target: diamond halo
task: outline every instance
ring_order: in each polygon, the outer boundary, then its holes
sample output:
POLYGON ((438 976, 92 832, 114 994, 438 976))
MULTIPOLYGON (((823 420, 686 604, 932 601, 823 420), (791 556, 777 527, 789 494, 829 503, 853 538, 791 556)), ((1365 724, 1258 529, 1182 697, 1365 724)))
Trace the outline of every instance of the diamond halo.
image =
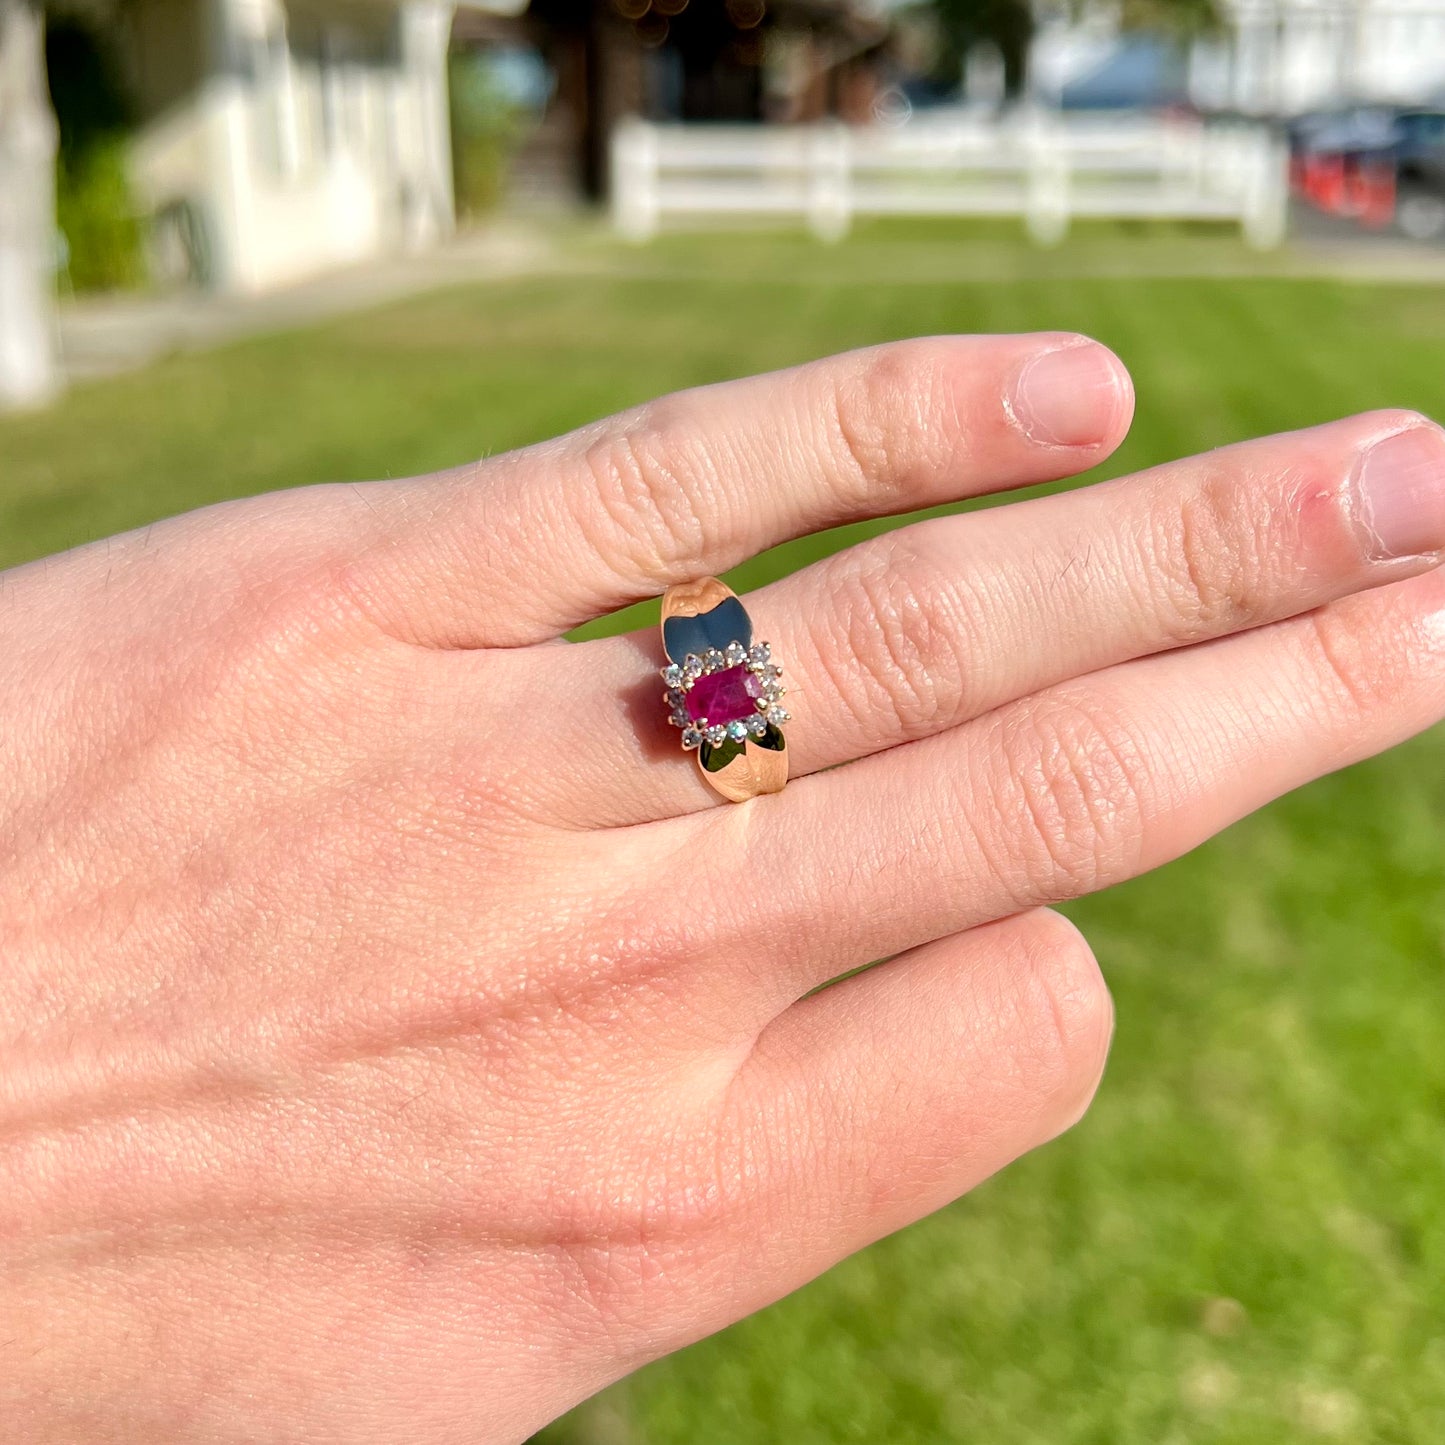
POLYGON ((671 724, 680 729, 683 750, 696 750, 704 741, 714 746, 730 741, 739 742, 763 736, 769 725, 778 726, 790 720, 790 714, 780 703, 787 689, 781 681, 782 667, 772 660, 770 644, 761 641, 746 648, 736 640, 723 651, 712 647, 702 654, 688 653, 681 663, 671 663, 660 669, 671 724), (723 711, 716 722, 693 706, 704 699, 713 712, 723 711), (752 710, 744 714, 741 706, 745 697, 751 701, 752 710))

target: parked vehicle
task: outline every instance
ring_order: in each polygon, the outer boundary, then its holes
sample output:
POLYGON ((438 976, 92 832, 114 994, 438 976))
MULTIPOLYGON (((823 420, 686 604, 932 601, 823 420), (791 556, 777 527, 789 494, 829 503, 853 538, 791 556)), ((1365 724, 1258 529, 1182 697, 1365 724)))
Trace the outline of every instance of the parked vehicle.
POLYGON ((1348 217, 1371 229, 1395 228, 1412 239, 1425 241, 1445 238, 1445 109, 1362 106, 1298 117, 1289 128, 1292 158, 1292 182, 1296 193, 1326 213, 1348 217))
POLYGON ((1397 155, 1397 192, 1395 210, 1395 222, 1402 233, 1415 240, 1437 240, 1445 237, 1445 110, 1401 112, 1396 121, 1401 137, 1397 155))

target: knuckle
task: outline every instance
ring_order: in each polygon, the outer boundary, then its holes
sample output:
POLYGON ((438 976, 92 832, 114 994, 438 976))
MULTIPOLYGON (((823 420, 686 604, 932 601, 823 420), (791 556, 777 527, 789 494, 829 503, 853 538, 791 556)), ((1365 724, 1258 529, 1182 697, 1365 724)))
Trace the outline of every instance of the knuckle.
POLYGON ((1147 812, 1148 771, 1141 748, 1125 721, 1077 698, 1061 697, 1041 702, 1001 726, 998 737, 999 760, 1005 777, 997 792, 1005 835, 995 855, 1014 876, 1003 880, 1020 902, 1039 902, 1081 896, 1135 871, 1142 851, 1141 834, 1147 812))
POLYGON ((965 657, 975 650, 969 644, 978 631, 968 594, 954 578, 913 545, 896 544, 871 550, 865 558, 848 564, 857 568, 839 595, 847 600, 836 611, 840 634, 834 645, 822 648, 832 659, 846 659, 851 676, 839 680, 839 693, 849 708, 866 707, 874 721, 881 712, 889 736, 918 737, 958 718, 966 707, 965 657))
POLYGON ((944 378, 936 350, 922 343, 902 343, 878 347, 861 354, 858 366, 833 382, 827 413, 834 451, 843 469, 855 479, 861 492, 870 496, 880 489, 906 489, 929 460, 928 449, 942 433, 944 378))
POLYGON ((1027 917, 1021 939, 1027 1002, 1034 1023, 1029 1033, 1035 1044, 1031 1062, 1033 1082, 1062 1129, 1078 1121, 1092 1099, 1104 1071, 1114 1028, 1114 1012, 1111 994, 1090 946, 1075 926, 1053 910, 1039 910, 1027 917))
POLYGON ((576 1323, 585 1329, 626 1337, 656 1321, 659 1300, 695 1267, 695 1261, 713 1254, 743 1209, 742 1171, 723 1167, 722 1148, 702 1130, 685 1145, 660 1138, 642 1144, 633 1158, 619 1160, 616 1170, 595 1170, 558 1188, 547 1226, 554 1258, 563 1266, 576 1307, 576 1323), (615 1177, 622 1171, 643 1182, 619 1197, 615 1177))
POLYGON ((1269 609, 1268 564, 1269 524, 1253 501, 1253 489, 1226 469, 1210 469, 1180 506, 1164 505, 1152 521, 1151 548, 1160 589, 1156 607, 1168 638, 1180 644, 1228 633, 1261 618, 1269 609))
POLYGON ((578 524, 591 543, 610 557, 625 556, 633 562, 640 576, 655 576, 658 568, 701 555, 707 532, 705 508, 711 471, 702 459, 690 458, 685 471, 678 464, 680 449, 664 400, 633 412, 618 425, 605 426, 582 450, 582 463, 590 485, 581 491, 586 503, 578 524))
POLYGON ((1342 708, 1347 717, 1363 719, 1397 697, 1409 679, 1409 662, 1382 645, 1379 633, 1360 630, 1343 611, 1326 607, 1309 614, 1310 626, 1305 639, 1311 670, 1319 678, 1330 717, 1339 720, 1342 708))
POLYGON ((198 675, 206 675, 208 687, 217 693, 240 692, 269 697, 279 676, 306 676, 320 685, 325 676, 325 664, 374 640, 373 627, 339 575, 339 566, 329 559, 279 575, 258 567, 239 567, 233 579, 217 588, 217 594, 226 598, 209 622, 211 646, 205 657, 197 660, 198 675))

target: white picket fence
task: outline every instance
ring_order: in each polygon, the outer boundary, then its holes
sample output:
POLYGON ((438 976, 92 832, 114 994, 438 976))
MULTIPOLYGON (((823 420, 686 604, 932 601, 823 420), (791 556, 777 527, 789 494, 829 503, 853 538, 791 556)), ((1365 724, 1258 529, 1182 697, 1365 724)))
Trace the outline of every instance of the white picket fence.
POLYGON ((629 119, 616 128, 611 146, 614 225, 627 239, 646 240, 674 218, 797 217, 824 240, 840 239, 856 216, 1022 216, 1033 240, 1046 246, 1062 240, 1073 217, 1218 220, 1238 223, 1248 244, 1263 249, 1277 245, 1285 234, 1288 204, 1288 156, 1284 141, 1262 125, 1127 115, 1067 115, 1034 111, 1001 121, 965 115, 917 119, 899 127, 661 125, 629 119))

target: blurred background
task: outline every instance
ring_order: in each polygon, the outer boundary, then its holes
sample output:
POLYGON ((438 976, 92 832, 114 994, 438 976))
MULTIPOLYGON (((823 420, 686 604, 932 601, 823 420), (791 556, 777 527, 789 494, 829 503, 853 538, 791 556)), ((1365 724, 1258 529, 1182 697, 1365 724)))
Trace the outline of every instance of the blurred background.
MULTIPOLYGON (((1381 404, 1445 410, 1445 0, 909 0, 496 0, 455 6, 430 0, 0 0, 0 566, 221 498, 328 479, 406 475, 523 444, 664 391, 918 332, 1078 328, 1114 346, 1137 379, 1139 418, 1111 473, 1381 404)), ((1078 1129, 936 1217, 865 1252, 779 1305, 621 1384, 545 1432, 554 1445, 701 1445, 705 1442, 954 1441, 1030 1445, 1371 1441, 1437 1445, 1445 1433, 1445 745, 1438 733, 1283 800, 1175 865, 1074 907, 1117 993, 1117 1047, 1096 1107, 1078 1129)), ((731 577, 746 589, 890 522, 779 547, 731 577)), ((647 623, 645 606, 593 628, 647 623)))

